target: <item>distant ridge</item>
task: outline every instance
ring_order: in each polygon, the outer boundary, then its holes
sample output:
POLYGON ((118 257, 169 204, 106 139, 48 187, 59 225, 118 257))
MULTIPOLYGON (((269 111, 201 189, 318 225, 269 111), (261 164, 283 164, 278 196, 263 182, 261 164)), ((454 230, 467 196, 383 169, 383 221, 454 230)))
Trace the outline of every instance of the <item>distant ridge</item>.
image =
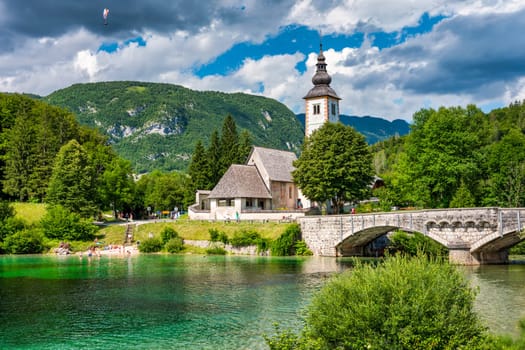
MULTIPOLYGON (((404 120, 398 119, 391 121, 386 120, 382 118, 370 116, 365 116, 361 117, 357 116, 340 115, 340 120, 343 124, 351 126, 354 128, 360 133, 364 135, 368 144, 373 144, 384 140, 394 136, 402 136, 408 134, 410 130, 410 124, 404 120)), ((295 115, 304 127, 305 123, 305 113, 295 115)))

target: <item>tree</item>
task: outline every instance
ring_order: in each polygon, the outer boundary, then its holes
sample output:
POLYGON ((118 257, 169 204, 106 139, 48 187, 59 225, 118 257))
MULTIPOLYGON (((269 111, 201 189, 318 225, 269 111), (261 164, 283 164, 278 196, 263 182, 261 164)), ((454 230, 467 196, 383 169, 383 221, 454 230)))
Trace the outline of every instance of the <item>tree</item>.
POLYGON ((135 197, 135 188, 136 186, 134 181, 130 162, 121 158, 117 158, 109 165, 102 175, 101 184, 99 188, 100 194, 105 207, 111 207, 113 210, 115 218, 117 218, 117 210, 123 211, 126 208, 130 208, 135 197))
POLYGON ((481 110, 472 105, 465 108, 456 107, 448 108, 443 107, 438 110, 425 109, 414 114, 414 121, 411 132, 406 139, 405 148, 405 156, 400 158, 395 170, 398 177, 395 181, 400 188, 404 188, 405 197, 407 201, 431 208, 442 207, 448 207, 453 197, 463 182, 476 199, 479 195, 476 190, 478 185, 483 178, 482 163, 484 147, 490 143, 490 129, 487 118, 481 110))
POLYGON ((364 137, 351 127, 338 123, 326 123, 320 128, 313 132, 305 141, 301 155, 294 163, 296 169, 292 174, 295 182, 306 197, 313 201, 321 203, 331 200, 335 209, 335 213, 339 213, 345 203, 365 199, 370 194, 370 185, 373 179, 372 158, 364 137))
POLYGON ((189 166, 188 173, 191 178, 192 186, 194 190, 210 190, 213 186, 210 179, 210 167, 204 146, 200 140, 198 140, 195 146, 193 154, 192 159, 189 166))
POLYGON ((239 162, 244 164, 247 160, 247 159, 250 154, 253 144, 252 136, 249 131, 245 130, 243 130, 240 135, 239 142, 239 162))
POLYGON ((224 173, 222 170, 221 161, 221 146, 218 133, 215 129, 211 136, 210 144, 207 150, 207 156, 209 164, 211 187, 214 187, 218 182, 224 173))
POLYGON ((94 173, 92 164, 85 149, 75 140, 72 140, 61 148, 57 156, 49 186, 47 196, 47 202, 52 205, 61 205, 67 209, 84 217, 92 217, 97 212, 96 199, 96 188, 94 185, 94 173))
POLYGON ((489 175, 485 188, 484 205, 493 205, 509 207, 520 207, 525 205, 525 194, 523 190, 525 187, 525 136, 520 130, 513 128, 499 141, 490 145, 487 152, 487 172, 489 175))
POLYGON ((488 336, 479 318, 474 310, 475 295, 464 275, 448 262, 419 256, 415 258, 399 255, 389 258, 377 266, 362 264, 357 259, 355 268, 333 278, 313 298, 311 304, 307 307, 305 325, 301 334, 297 336, 285 331, 272 338, 267 338, 267 343, 271 344, 271 349, 436 349, 481 349, 488 336))
POLYGON ((221 136, 220 141, 220 151, 221 177, 223 173, 224 174, 231 164, 237 164, 240 162, 239 147, 239 139, 235 122, 232 116, 228 115, 225 119, 222 128, 221 136))

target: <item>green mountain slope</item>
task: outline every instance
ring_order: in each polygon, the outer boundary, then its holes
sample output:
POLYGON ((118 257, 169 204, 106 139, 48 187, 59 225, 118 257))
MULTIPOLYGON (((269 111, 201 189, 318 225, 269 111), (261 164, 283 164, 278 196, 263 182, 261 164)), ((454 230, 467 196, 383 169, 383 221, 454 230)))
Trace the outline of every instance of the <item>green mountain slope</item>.
MULTIPOLYGON (((389 138, 393 136, 402 136, 408 134, 410 130, 410 126, 406 121, 398 119, 391 121, 376 117, 366 116, 360 117, 356 116, 340 115, 340 120, 343 124, 352 126, 358 132, 365 136, 367 143, 371 145, 389 138)), ((297 117, 301 123, 304 130, 305 118, 305 113, 301 114, 298 114, 297 117)))
POLYGON ((244 129, 250 131, 255 145, 298 152, 304 137, 304 130, 294 114, 284 105, 275 100, 263 97, 239 93, 230 94, 210 91, 195 91, 176 85, 127 81, 98 83, 78 84, 54 92, 42 99, 48 103, 66 108, 73 112, 81 124, 96 128, 108 136, 116 151, 123 157, 130 160, 138 173, 148 172, 154 169, 171 170, 186 170, 196 142, 201 139, 207 147, 211 134, 214 130, 221 131, 224 118, 230 114, 237 124, 239 134, 244 129))

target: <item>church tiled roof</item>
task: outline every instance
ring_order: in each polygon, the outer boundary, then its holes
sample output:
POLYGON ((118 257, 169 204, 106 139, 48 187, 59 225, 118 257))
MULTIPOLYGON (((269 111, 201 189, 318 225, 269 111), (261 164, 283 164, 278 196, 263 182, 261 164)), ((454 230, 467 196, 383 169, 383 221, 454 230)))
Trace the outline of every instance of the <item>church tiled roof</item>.
POLYGON ((296 155, 292 152, 254 146, 252 153, 257 152, 264 168, 265 168, 268 175, 271 181, 288 182, 293 182, 291 172, 296 169, 293 166, 293 162, 297 159, 296 155))
POLYGON ((252 165, 244 165, 232 164, 211 192, 208 198, 212 199, 215 198, 237 198, 241 197, 246 198, 272 198, 271 193, 264 183, 256 167, 252 165))

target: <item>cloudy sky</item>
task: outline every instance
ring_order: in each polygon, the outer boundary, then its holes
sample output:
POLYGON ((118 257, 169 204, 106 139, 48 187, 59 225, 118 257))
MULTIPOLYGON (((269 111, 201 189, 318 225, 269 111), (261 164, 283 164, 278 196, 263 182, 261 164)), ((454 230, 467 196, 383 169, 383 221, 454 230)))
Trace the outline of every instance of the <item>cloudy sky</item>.
POLYGON ((76 83, 121 80, 133 80, 179 84, 197 90, 240 91, 278 99, 297 113, 304 112, 303 97, 310 88, 321 38, 333 87, 341 98, 341 113, 360 116, 371 115, 391 120, 400 118, 411 122, 413 113, 422 108, 474 104, 487 111, 525 97, 525 0, 204 0, 0 0, 0 91, 34 93, 43 96, 76 83), (103 8, 109 8, 108 24, 104 26, 103 8))

